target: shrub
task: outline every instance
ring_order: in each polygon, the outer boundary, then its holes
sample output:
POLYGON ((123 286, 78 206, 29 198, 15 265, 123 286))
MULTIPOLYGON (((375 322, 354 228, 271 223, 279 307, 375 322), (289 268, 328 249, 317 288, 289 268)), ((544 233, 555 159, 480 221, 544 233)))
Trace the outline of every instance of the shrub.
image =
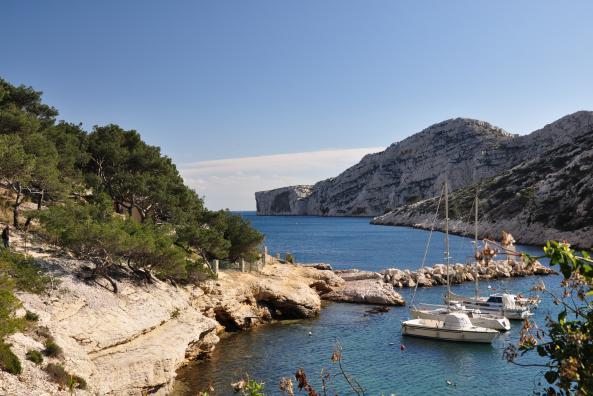
POLYGON ((58 357, 62 355, 62 349, 54 340, 50 338, 44 343, 45 349, 43 350, 43 354, 49 357, 58 357))
POLYGON ((28 321, 38 321, 39 317, 37 314, 27 310, 25 315, 25 319, 28 321))
POLYGON ((10 346, 2 341, 0 341, 0 369, 9 373, 16 375, 22 373, 22 367, 20 361, 16 355, 10 350, 10 346))
POLYGON ((290 253, 287 252, 285 256, 285 261, 288 263, 294 263, 295 261, 294 255, 290 253))
POLYGON ((49 376, 50 380, 62 386, 68 387, 71 391, 76 388, 82 389, 86 389, 86 381, 82 378, 76 375, 67 372, 64 367, 58 364, 50 363, 44 369, 49 376))
POLYGON ((20 303, 14 294, 15 282, 8 274, 4 273, 0 270, 0 339, 7 335, 11 334, 25 327, 24 319, 20 318, 16 318, 14 315, 15 310, 20 306, 20 303))
POLYGON ((179 317, 180 315, 180 310, 179 308, 175 308, 171 313, 170 315, 171 319, 174 319, 179 317))
POLYGON ((39 364, 43 362, 43 357, 41 353, 39 351, 35 350, 28 350, 26 354, 26 358, 31 361, 37 364, 39 364))
POLYGON ((35 262, 33 258, 5 249, 0 249, 0 273, 4 273, 14 280, 15 289, 38 294, 45 291, 50 282, 49 276, 45 275, 42 270, 35 262))

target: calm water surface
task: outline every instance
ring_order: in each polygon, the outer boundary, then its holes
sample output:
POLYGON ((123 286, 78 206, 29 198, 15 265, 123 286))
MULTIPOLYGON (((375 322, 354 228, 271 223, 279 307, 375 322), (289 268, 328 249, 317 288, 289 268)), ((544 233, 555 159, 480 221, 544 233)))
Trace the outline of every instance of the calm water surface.
MULTIPOLYGON (((305 368, 309 378, 319 389, 321 369, 337 370, 330 360, 336 340, 342 344, 345 368, 364 386, 367 395, 441 395, 530 395, 540 378, 538 369, 517 367, 502 360, 502 351, 507 343, 517 340, 520 322, 513 322, 511 331, 498 337, 492 345, 471 345, 401 337, 401 321, 408 318, 407 308, 392 308, 390 312, 379 315, 367 315, 368 306, 336 303, 326 305, 318 318, 264 326, 249 332, 233 334, 219 342, 211 359, 191 365, 180 371, 175 391, 176 395, 194 395, 212 382, 216 395, 231 395, 230 383, 246 374, 266 384, 266 395, 279 395, 278 383, 283 376, 291 377, 298 367, 305 368), (407 347, 404 351, 399 350, 402 343, 407 347)), ((428 232, 402 227, 370 226, 368 218, 279 217, 257 216, 247 211, 243 215, 250 219, 254 226, 266 234, 266 244, 272 253, 291 251, 300 262, 323 262, 332 264, 336 268, 358 268, 377 271, 388 267, 415 268, 420 267, 428 232)), ((557 288, 560 277, 549 276, 485 282, 481 285, 485 295, 487 286, 500 290, 525 291, 542 278, 550 289, 557 288)), ((463 262, 472 254, 471 239, 451 236, 451 254, 454 261, 463 262)), ((417 301, 440 304, 444 291, 442 287, 418 289, 417 301)), ((443 250, 442 234, 435 233, 426 265, 442 262, 443 250)), ((536 311, 536 320, 543 324, 545 315, 555 307, 547 297, 536 311)), ((472 283, 452 287, 453 291, 470 295, 474 292, 472 283)), ((341 380, 335 388, 342 395, 352 394, 341 385, 341 380)), ((534 247, 520 247, 523 251, 538 254, 542 251, 534 247)), ((404 289, 402 293, 409 302, 411 291, 404 289)), ((538 358, 530 355, 523 362, 533 362, 538 358)))

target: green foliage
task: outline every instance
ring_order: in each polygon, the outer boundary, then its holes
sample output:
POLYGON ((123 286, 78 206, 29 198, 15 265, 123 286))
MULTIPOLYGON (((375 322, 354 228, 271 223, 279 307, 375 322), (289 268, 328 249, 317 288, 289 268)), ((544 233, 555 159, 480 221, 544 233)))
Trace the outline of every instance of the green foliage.
MULTIPOLYGON (((522 330, 518 350, 522 354, 535 350, 540 356, 549 359, 544 366, 546 370, 544 377, 550 386, 545 389, 546 395, 570 395, 574 394, 587 395, 593 394, 593 261, 589 253, 585 252, 578 253, 571 249, 569 244, 564 242, 549 241, 544 248, 545 255, 550 259, 550 265, 559 266, 564 278, 562 282, 563 296, 551 296, 562 309, 555 319, 548 315, 546 322, 546 330, 538 330, 534 323, 526 321, 522 330)), ((506 358, 513 362, 519 355, 515 346, 511 345, 505 351, 506 358)), ((539 286, 537 290, 547 292, 543 286, 539 286)))
POLYGON ((87 385, 86 381, 81 377, 70 373, 65 370, 63 366, 59 364, 49 363, 44 369, 49 376, 52 381, 64 387, 66 387, 72 391, 77 388, 80 389, 86 389, 87 385))
POLYGON ((14 312, 21 304, 14 294, 15 285, 14 284, 14 280, 10 278, 7 274, 0 272, 0 340, 5 336, 11 334, 16 331, 24 328, 24 320, 14 317, 14 312))
POLYGON ((232 262, 242 258, 252 261, 258 258, 259 254, 258 249, 264 238, 263 234, 252 227, 249 221, 240 216, 232 214, 228 212, 224 212, 226 225, 225 238, 230 241, 229 258, 232 262))
POLYGON ((44 292, 49 284, 50 280, 48 276, 43 271, 35 262, 33 258, 3 248, 0 252, 0 275, 5 274, 14 280, 14 287, 19 290, 25 291, 38 294, 44 292))
POLYGON ((37 321, 38 321, 39 317, 37 314, 27 310, 24 319, 25 317, 25 320, 34 322, 37 321))
POLYGON ((44 347, 43 353, 45 356, 52 357, 57 357, 55 358, 62 356, 63 352, 62 348, 52 339, 54 338, 49 338, 45 341, 44 345, 45 349, 44 347))
POLYGON ((285 256, 285 261, 288 263, 294 263, 295 259, 293 255, 291 253, 287 252, 285 256))
MULTIPOLYGON (((255 259, 263 236, 242 218, 223 211, 211 212, 204 207, 203 199, 185 185, 174 163, 157 148, 144 142, 138 132, 124 129, 114 124, 95 127, 89 135, 78 125, 55 121, 57 111, 41 102, 41 93, 25 86, 15 87, 0 78, 0 182, 12 190, 13 223, 19 228, 20 206, 27 200, 33 201, 39 210, 44 203, 54 207, 40 216, 46 233, 53 241, 72 251, 80 258, 90 260, 94 265, 92 277, 107 275, 110 270, 128 266, 134 275, 150 279, 151 274, 173 280, 196 279, 206 261, 214 259, 255 259), (64 205, 68 197, 77 197, 64 205), (113 216, 114 211, 126 217, 113 216), (129 219, 136 219, 140 226, 129 219)), ((28 211, 26 226, 37 215, 28 211)))
POLYGON ((141 223, 129 217, 116 215, 100 201, 95 204, 79 204, 71 203, 61 206, 54 206, 39 215, 45 231, 52 240, 69 249, 79 258, 94 263, 91 277, 100 276, 109 277, 109 271, 125 267, 141 278, 149 281, 152 273, 163 278, 181 280, 187 278, 187 263, 186 252, 174 244, 174 230, 167 224, 157 225, 150 221, 141 223))
POLYGON ((10 350, 10 345, 7 344, 0 340, 0 369, 9 373, 16 375, 22 373, 22 367, 20 361, 16 355, 10 350))
POLYGON ((34 350, 28 350, 26 354, 26 358, 31 361, 37 364, 41 364, 43 361, 43 356, 40 351, 34 350))
POLYGON ((41 92, 36 91, 31 87, 27 87, 22 85, 17 87, 0 78, 0 134, 15 133, 25 134, 24 133, 36 132, 53 124, 58 113, 54 108, 46 105, 41 102, 41 92))
POLYGON ((242 392, 242 395, 247 396, 265 396, 264 391, 264 383, 259 383, 253 379, 249 379, 251 380, 248 380, 242 392))

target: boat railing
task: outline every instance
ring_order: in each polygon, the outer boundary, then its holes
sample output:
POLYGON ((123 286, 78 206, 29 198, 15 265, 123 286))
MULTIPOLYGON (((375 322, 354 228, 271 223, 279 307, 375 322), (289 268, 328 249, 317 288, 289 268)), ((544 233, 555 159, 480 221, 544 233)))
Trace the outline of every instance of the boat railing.
POLYGON ((447 307, 443 304, 436 304, 422 303, 417 305, 419 306, 417 307, 434 307, 441 308, 445 308, 447 307))

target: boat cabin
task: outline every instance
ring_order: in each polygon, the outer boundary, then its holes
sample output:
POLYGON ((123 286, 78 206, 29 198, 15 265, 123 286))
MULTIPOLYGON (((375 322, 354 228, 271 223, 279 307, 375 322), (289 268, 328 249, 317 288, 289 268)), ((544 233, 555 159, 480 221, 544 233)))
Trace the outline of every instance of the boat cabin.
POLYGON ((453 312, 446 315, 444 322, 444 328, 446 328, 458 330, 472 328, 473 326, 469 318, 466 314, 457 312, 453 312))

